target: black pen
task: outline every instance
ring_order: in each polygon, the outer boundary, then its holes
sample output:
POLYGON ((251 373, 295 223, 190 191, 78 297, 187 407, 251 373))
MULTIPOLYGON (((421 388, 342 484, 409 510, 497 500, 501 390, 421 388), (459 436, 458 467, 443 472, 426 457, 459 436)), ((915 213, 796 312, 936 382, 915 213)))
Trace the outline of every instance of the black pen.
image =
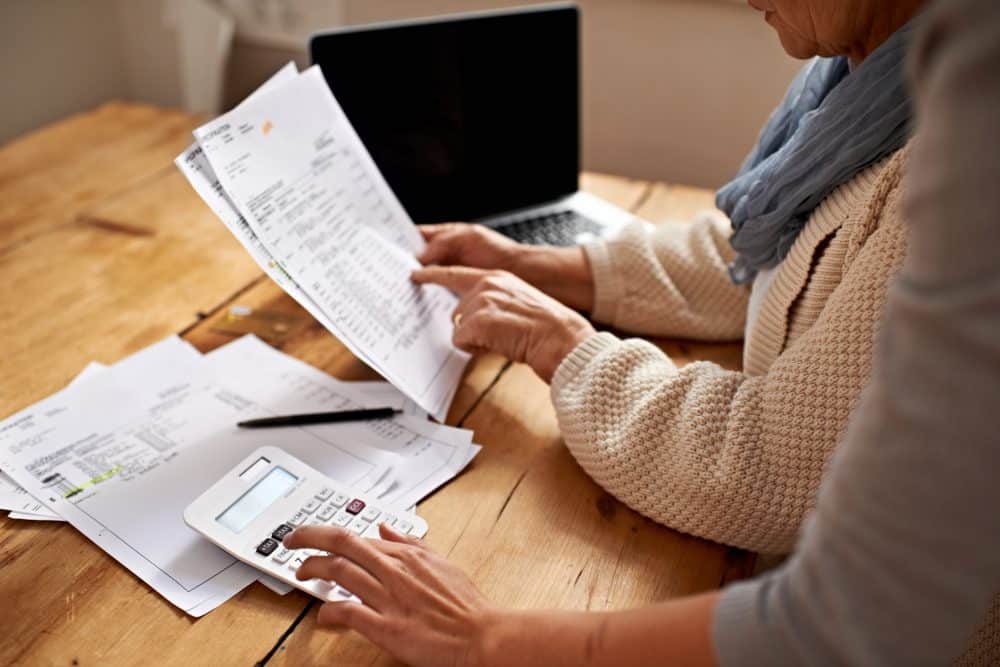
POLYGON ((305 425, 379 419, 389 418, 403 411, 392 408, 374 408, 366 409, 293 415, 256 419, 240 422, 236 425, 241 428, 258 428, 305 425))

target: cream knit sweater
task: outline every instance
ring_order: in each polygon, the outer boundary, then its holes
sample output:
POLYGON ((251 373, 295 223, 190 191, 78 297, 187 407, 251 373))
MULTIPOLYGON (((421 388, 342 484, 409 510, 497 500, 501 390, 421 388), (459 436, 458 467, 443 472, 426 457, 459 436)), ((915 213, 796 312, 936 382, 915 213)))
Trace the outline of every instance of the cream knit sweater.
MULTIPOLYGON (((597 333, 580 344, 560 365, 552 382, 551 393, 566 444, 581 466, 603 487, 637 511, 668 526, 704 538, 765 553, 786 553, 793 548, 802 520, 813 505, 826 464, 870 375, 874 342, 888 284, 900 266, 907 246, 900 216, 900 180, 906 148, 861 173, 830 195, 814 212, 786 259, 779 265, 745 341, 744 372, 727 371, 709 362, 695 362, 679 370, 658 347, 639 339, 622 340, 609 333, 597 333)), ((616 240, 586 246, 595 282, 595 320, 635 334, 733 341, 743 335, 749 291, 730 282, 726 267, 732 256, 729 222, 718 214, 704 216, 689 225, 666 224, 653 231, 643 222, 632 223, 616 240)))

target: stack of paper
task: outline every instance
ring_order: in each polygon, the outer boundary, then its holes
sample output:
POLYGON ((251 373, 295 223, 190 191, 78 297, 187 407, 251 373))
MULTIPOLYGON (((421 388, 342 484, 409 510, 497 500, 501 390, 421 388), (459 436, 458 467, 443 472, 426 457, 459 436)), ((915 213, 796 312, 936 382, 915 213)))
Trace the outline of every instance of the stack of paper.
MULTIPOLYGON (((276 445, 333 478, 380 498, 385 505, 405 510, 460 472, 478 451, 470 432, 428 422, 425 412, 386 382, 345 383, 275 350, 251 335, 204 355, 176 337, 168 339, 109 367, 92 366, 66 389, 0 422, 0 467, 7 476, 0 479, 0 501, 24 518, 62 517, 178 607, 195 616, 207 613, 259 577, 257 572, 209 543, 183 523, 183 509, 252 451, 263 445, 276 445), (398 407, 405 412, 392 420, 256 430, 237 429, 237 421, 282 414, 384 406, 398 407)), ((276 582, 265 582, 280 593, 288 590, 276 582)))
POLYGON ((315 66, 300 74, 290 63, 234 110, 195 131, 197 142, 174 161, 194 188, 270 277, 358 356, 439 421, 443 422, 469 356, 453 347, 451 315, 457 303, 453 294, 436 286, 415 286, 409 276, 419 265, 414 256, 425 246, 420 234, 388 186, 315 66))

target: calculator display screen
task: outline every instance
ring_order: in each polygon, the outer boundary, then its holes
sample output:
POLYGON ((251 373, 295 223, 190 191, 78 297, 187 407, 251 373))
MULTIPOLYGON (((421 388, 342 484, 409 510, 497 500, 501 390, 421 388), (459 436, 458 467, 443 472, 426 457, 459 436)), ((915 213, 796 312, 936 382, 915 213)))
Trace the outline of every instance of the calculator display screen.
POLYGON ((298 478, 280 467, 275 467, 249 490, 217 517, 217 521, 234 532, 239 533, 261 514, 275 501, 293 487, 298 478))

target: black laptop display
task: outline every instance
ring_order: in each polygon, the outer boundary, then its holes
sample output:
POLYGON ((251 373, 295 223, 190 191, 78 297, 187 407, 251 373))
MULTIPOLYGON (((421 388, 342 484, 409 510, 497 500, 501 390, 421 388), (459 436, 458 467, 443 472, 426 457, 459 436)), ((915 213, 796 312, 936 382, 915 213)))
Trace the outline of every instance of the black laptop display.
POLYGON ((425 22, 406 22, 323 33, 311 39, 311 60, 320 65, 328 84, 404 207, 417 223, 478 219, 556 200, 577 192, 579 167, 579 14, 572 6, 470 16, 425 22))

